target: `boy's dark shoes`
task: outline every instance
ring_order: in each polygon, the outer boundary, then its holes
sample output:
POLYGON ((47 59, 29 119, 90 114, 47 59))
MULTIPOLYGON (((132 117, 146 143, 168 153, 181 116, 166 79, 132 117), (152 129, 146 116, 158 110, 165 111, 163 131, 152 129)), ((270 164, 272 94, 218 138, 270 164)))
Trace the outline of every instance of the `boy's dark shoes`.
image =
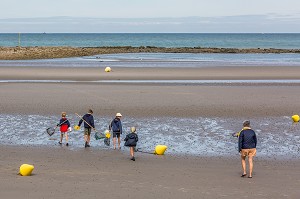
POLYGON ((61 145, 62 145, 62 142, 59 141, 58 143, 61 145))
POLYGON ((69 146, 68 142, 67 144, 66 142, 66 146, 69 146))
POLYGON ((241 177, 244 177, 248 174, 242 174, 241 177))
POLYGON ((86 148, 88 144, 87 143, 86 141, 85 143, 85 148, 86 148))
POLYGON ((134 161, 135 161, 135 157, 132 157, 131 160, 134 161))

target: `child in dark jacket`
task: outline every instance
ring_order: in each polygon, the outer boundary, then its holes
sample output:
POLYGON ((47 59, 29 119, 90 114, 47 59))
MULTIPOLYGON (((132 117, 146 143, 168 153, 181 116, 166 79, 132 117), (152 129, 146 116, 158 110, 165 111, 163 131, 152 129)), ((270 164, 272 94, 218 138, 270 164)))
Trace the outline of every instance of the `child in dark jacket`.
POLYGON ((61 132, 59 144, 61 145, 62 143, 63 136, 65 136, 66 142, 66 146, 69 146, 68 141, 68 131, 70 127, 70 123, 66 117, 66 115, 67 117, 66 112, 62 112, 62 116, 61 114, 62 117, 57 125, 58 126, 60 127, 60 132, 61 132))
POLYGON ((117 113, 116 116, 111 122, 109 126, 109 130, 112 130, 113 134, 113 148, 116 149, 116 138, 118 138, 118 149, 121 149, 121 141, 120 136, 122 133, 122 126, 121 117, 122 117, 121 113, 117 113))
POLYGON ((135 161, 134 152, 134 148, 135 148, 138 141, 138 135, 136 133, 136 129, 135 127, 131 127, 131 133, 127 135, 125 139, 124 138, 125 144, 123 145, 130 147, 130 153, 132 162, 133 161, 135 161))

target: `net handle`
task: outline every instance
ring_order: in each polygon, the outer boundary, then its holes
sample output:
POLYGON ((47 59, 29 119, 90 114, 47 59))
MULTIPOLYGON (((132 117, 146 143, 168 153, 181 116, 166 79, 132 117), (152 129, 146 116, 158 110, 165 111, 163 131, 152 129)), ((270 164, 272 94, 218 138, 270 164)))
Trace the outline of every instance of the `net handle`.
POLYGON ((85 120, 84 121, 83 117, 81 117, 78 113, 74 113, 81 119, 90 127, 97 133, 99 132, 93 127, 85 120))

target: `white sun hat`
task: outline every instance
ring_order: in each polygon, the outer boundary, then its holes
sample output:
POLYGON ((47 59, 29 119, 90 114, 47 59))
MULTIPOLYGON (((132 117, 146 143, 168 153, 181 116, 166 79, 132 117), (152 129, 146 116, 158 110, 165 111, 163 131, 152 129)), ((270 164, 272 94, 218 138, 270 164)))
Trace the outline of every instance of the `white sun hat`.
POLYGON ((117 117, 122 117, 121 113, 117 113, 116 116, 117 117))

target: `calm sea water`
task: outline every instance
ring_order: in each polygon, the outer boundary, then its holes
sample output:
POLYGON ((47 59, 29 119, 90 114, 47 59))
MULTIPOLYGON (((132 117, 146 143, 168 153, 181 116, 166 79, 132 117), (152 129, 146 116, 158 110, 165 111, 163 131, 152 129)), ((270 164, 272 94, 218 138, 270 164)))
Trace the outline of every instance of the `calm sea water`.
MULTIPOLYGON (((20 38, 21 46, 63 46, 86 47, 109 46, 135 46, 133 47, 144 46, 171 47, 205 47, 240 48, 273 48, 296 49, 300 49, 300 34, 242 34, 238 33, 234 34, 230 33, 226 34, 212 33, 138 33, 97 33, 91 34, 84 33, 80 34, 76 33, 62 33, 52 34, 39 33, 41 34, 33 33, 21 33, 20 38)), ((19 33, 4 34, 0 34, 0 46, 19 46, 19 33)))

